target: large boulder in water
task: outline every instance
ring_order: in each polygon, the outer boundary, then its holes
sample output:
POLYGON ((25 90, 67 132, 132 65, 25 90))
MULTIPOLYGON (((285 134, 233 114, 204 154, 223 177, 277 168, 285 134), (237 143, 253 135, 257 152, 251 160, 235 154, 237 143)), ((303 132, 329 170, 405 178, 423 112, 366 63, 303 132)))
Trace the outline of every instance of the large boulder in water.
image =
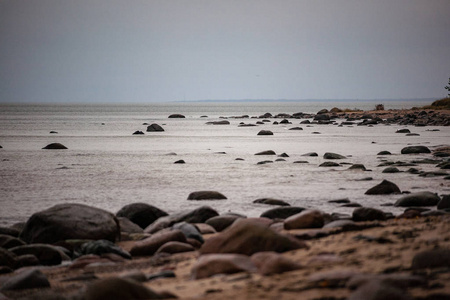
POLYGON ((395 206, 407 207, 416 206, 433 206, 437 205, 440 200, 439 196, 433 193, 426 191, 425 192, 411 193, 413 194, 406 195, 402 197, 396 201, 395 206))
POLYGON ((189 194, 187 200, 222 200, 227 199, 224 195, 219 192, 215 191, 197 191, 189 194))
POLYGON ((154 123, 147 127, 147 132, 162 132, 165 130, 159 125, 154 123))
POLYGON ((91 240, 105 239, 114 242, 120 237, 120 228, 119 223, 114 215, 104 210, 81 204, 59 204, 48 209, 34 214, 29 218, 20 236, 21 239, 29 243, 47 243, 49 244, 68 239, 93 239, 91 240))
POLYGON ((367 195, 379 195, 390 194, 401 193, 401 192, 397 185, 387 180, 383 180, 381 183, 371 188, 364 193, 367 195))
POLYGON ((52 143, 48 145, 41 149, 59 150, 61 150, 68 149, 68 148, 60 143, 52 143))
POLYGON ((258 252, 267 251, 283 252, 307 247, 305 243, 290 236, 281 234, 268 227, 268 225, 254 220, 243 219, 239 219, 221 233, 210 238, 205 242, 200 250, 200 254, 223 253, 234 253, 247 255, 251 255, 258 252))
POLYGON ((424 146, 410 146, 406 147, 401 150, 401 154, 414 154, 427 153, 431 153, 430 149, 428 147, 424 146))
POLYGON ((146 228, 145 228, 144 232, 149 233, 155 233, 160 230, 165 228, 170 227, 177 223, 183 222, 192 223, 203 223, 207 220, 211 218, 219 215, 215 210, 208 206, 203 206, 198 208, 191 211, 186 211, 162 217, 157 220, 146 228))
POLYGON ((139 226, 144 229, 158 219, 158 218, 163 217, 168 215, 167 213, 154 206, 144 203, 133 203, 123 207, 117 212, 116 217, 124 217, 128 219, 139 226))
POLYGON ((172 114, 167 118, 185 118, 185 116, 181 114, 172 114))

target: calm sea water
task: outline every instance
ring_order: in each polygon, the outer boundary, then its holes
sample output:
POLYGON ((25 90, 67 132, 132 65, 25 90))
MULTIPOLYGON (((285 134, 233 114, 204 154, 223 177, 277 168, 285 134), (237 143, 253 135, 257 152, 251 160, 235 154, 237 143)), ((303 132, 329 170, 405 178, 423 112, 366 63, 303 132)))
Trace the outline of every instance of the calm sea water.
MULTIPOLYGON (((321 109, 334 107, 347 108, 372 109, 377 102, 362 102, 198 103, 180 103, 135 105, 0 105, 0 177, 0 225, 6 225, 25 220, 33 213, 60 203, 77 202, 105 209, 114 213, 127 204, 135 202, 149 203, 171 213, 208 205, 222 212, 232 211, 250 216, 257 216, 272 207, 251 202, 256 199, 266 197, 281 199, 297 206, 322 209, 327 212, 351 213, 353 208, 342 208, 326 201, 341 198, 400 214, 402 209, 380 206, 395 201, 400 196, 365 196, 364 191, 385 179, 395 182, 403 190, 415 191, 428 190, 442 194, 450 193, 449 183, 441 178, 424 178, 407 173, 381 174, 383 167, 376 167, 383 159, 408 161, 428 156, 405 156, 398 153, 408 144, 421 144, 431 147, 450 143, 450 128, 436 127, 439 131, 426 131, 435 127, 409 127, 421 136, 406 136, 394 133, 400 126, 379 125, 374 127, 319 125, 308 127, 299 124, 300 120, 292 120, 293 124, 283 125, 266 124, 255 127, 238 127, 239 122, 256 123, 254 119, 228 119, 232 124, 219 126, 204 124, 222 117, 245 115, 255 116, 268 112, 273 113, 316 112, 321 109), (325 168, 317 166, 325 160, 321 156, 326 152, 336 152, 349 157, 344 162, 364 164, 372 172, 346 171, 347 167, 325 168), (189 193, 197 190, 217 190, 227 196, 228 200, 195 202, 186 200, 189 193), (277 154, 288 153, 287 161, 256 165, 261 160, 274 160, 279 157, 264 157, 253 155, 264 150, 274 150, 277 154), (145 123, 158 123, 166 131, 136 136, 131 134, 137 130, 146 131, 145 123), (44 146, 55 141, 64 144, 69 150, 42 150, 44 146), (390 150, 394 156, 381 158, 376 155, 380 150, 390 150), (261 129, 268 129, 274 132, 274 136, 256 136, 261 129), (168 119, 173 112, 185 115, 186 119, 168 119), (306 152, 317 152, 320 157, 303 157, 306 152), (287 129, 298 126, 304 127, 302 131, 291 131, 287 129), (365 177, 372 177, 373 181, 354 181, 365 177), (186 160, 186 164, 173 164, 180 159, 186 160), (309 163, 293 163, 301 159, 309 163)), ((405 108, 425 105, 430 103, 394 101, 384 104, 386 109, 405 108)), ((419 165, 422 170, 435 170, 434 165, 419 165)))

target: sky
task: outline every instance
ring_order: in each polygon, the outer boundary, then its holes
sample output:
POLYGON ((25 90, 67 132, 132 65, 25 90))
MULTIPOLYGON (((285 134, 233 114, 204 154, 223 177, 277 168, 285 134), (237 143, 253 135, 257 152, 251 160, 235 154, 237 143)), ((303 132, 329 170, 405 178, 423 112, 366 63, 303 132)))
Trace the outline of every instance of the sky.
POLYGON ((447 95, 445 88, 450 78, 450 0, 180 0, 0 0, 0 102, 26 103, 32 102, 85 103, 125 102, 136 103, 196 100, 276 99, 386 99, 441 98, 447 95))

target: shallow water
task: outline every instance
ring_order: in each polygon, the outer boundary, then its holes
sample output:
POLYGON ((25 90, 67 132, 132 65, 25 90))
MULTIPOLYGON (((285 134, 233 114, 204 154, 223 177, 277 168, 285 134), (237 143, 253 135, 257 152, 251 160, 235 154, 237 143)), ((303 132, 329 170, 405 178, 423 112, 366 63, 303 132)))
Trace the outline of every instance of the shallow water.
MULTIPOLYGON (((1 181, 0 194, 0 226, 26 220, 32 213, 60 203, 74 202, 92 205, 115 213, 124 205, 135 202, 146 202, 171 213, 208 204, 220 212, 231 211, 255 217, 272 206, 251 203, 255 199, 266 197, 282 199, 296 206, 321 209, 327 212, 351 213, 354 208, 342 208, 326 201, 341 198, 348 198, 365 206, 375 207, 398 214, 404 209, 380 206, 394 201, 401 196, 365 196, 365 191, 385 179, 395 182, 401 190, 416 191, 427 190, 441 194, 450 193, 450 183, 442 178, 424 178, 408 173, 382 174, 383 167, 376 167, 383 159, 407 161, 428 157, 431 155, 401 155, 399 150, 410 144, 432 147, 450 143, 450 127, 408 127, 421 136, 405 136, 394 131, 405 126, 353 126, 315 125, 308 127, 293 119, 290 125, 273 125, 269 123, 255 127, 238 127, 239 122, 256 123, 255 119, 229 119, 232 125, 205 125, 207 121, 219 120, 218 116, 257 115, 267 112, 275 114, 280 112, 293 113, 306 110, 292 104, 250 104, 233 106, 212 104, 185 104, 126 106, 61 106, 3 105, 0 117, 0 174, 1 181), (361 163, 373 171, 347 171, 347 166, 331 168, 318 167, 325 152, 335 152, 349 157, 338 162, 361 163), (188 193, 199 190, 218 190, 229 199, 220 201, 187 201, 188 193), (278 159, 273 156, 254 156, 255 153, 270 149, 279 154, 285 152, 290 156, 283 161, 257 166, 258 161, 278 159), (135 130, 146 130, 144 122, 160 124, 166 131, 155 133, 148 132, 143 136, 132 136, 135 130), (42 150, 41 148, 54 141, 64 144, 69 150, 42 150), (170 113, 183 113, 187 119, 167 119, 170 113), (256 136, 261 129, 274 131, 274 136, 256 136), (375 155, 382 150, 392 151, 393 155, 382 158, 375 155), (320 157, 303 157, 306 152, 317 152, 320 157), (373 181, 354 181, 365 177, 373 177, 373 181), (287 129, 301 126, 303 131, 291 131, 287 129), (186 164, 173 164, 178 159, 186 160, 186 164), (299 160, 307 160, 307 164, 292 163, 299 160), (49 134, 53 129, 59 134, 49 134), (436 128, 441 131, 426 131, 436 128), (235 161, 241 157, 245 161, 235 161), (167 155, 172 152, 178 155, 167 155)), ((434 165, 420 165, 416 167, 424 171, 437 170, 434 165)), ((410 167, 399 167, 403 172, 410 167)))

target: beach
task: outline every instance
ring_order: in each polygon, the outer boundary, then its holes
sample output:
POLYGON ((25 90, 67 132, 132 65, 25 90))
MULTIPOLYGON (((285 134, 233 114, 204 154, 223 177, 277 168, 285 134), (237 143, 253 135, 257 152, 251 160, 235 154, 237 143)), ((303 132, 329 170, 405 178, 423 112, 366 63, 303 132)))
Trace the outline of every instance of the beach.
MULTIPOLYGON (((1 222, 2 234, 17 237, 29 244, 45 244, 50 248, 13 249, 2 253, 5 274, 0 276, 0 292, 11 299, 102 299, 102 291, 114 290, 120 285, 136 299, 154 299, 172 297, 183 299, 379 299, 444 299, 450 298, 449 273, 449 201, 450 187, 448 170, 450 151, 449 110, 397 109, 331 112, 305 111, 263 106, 246 113, 241 106, 235 110, 206 115, 197 108, 190 112, 161 110, 156 113, 137 111, 123 115, 120 110, 109 110, 107 114, 96 111, 86 114, 72 108, 52 113, 21 111, 1 117, 0 153, 2 160, 0 171, 3 180, 1 222), (38 269, 45 285, 6 290, 17 276, 38 269), (87 241, 108 239, 122 250, 101 250, 97 244, 75 257, 74 253, 87 241), (137 203, 152 207, 141 226, 126 207, 137 203), (38 229, 60 213, 73 230, 38 229), (146 131, 153 124, 159 124, 165 131, 146 131), (207 197, 191 194, 200 191, 207 191, 207 197), (57 142, 68 149, 41 149, 56 147, 57 142), (35 213, 50 211, 50 218, 35 213), (269 135, 259 135, 261 130, 270 131, 269 135), (139 289, 145 296, 133 296, 139 289), (247 243, 257 236, 253 246, 247 243), (267 235, 267 243, 259 243, 267 235)), ((24 247, 23 242, 3 238, 16 247, 24 247)))

